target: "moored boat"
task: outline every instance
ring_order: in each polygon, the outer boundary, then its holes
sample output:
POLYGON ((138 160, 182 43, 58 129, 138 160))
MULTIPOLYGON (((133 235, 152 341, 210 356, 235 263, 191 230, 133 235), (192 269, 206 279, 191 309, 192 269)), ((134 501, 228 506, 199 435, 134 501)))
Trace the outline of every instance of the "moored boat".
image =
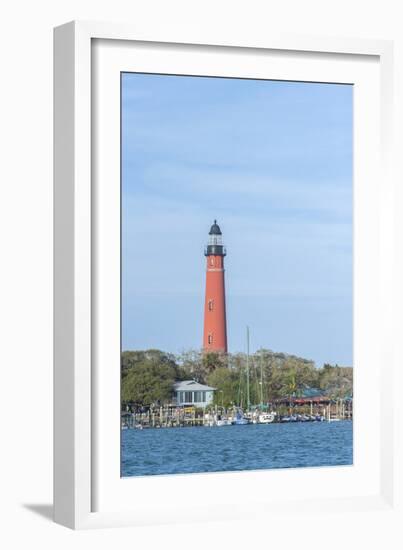
POLYGON ((232 424, 235 425, 245 425, 249 424, 249 420, 245 417, 242 410, 240 409, 238 409, 235 414, 232 420, 232 424))
POLYGON ((276 414, 277 413, 272 412, 270 413, 261 413, 258 418, 258 423, 262 424, 266 424, 274 422, 276 414))

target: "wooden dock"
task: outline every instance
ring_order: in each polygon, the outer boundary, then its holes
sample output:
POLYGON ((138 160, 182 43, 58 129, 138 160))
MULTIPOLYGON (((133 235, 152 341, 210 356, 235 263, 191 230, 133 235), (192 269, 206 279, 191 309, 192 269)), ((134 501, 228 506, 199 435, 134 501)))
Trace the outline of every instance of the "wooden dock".
MULTIPOLYGON (((218 418, 232 418, 234 409, 226 409, 222 407, 216 407, 205 411, 191 407, 177 407, 173 405, 168 406, 150 407, 146 410, 133 412, 127 411, 121 413, 121 423, 123 428, 136 429, 163 428, 179 428, 209 426, 216 426, 218 418)), ((347 403, 342 400, 335 401, 320 405, 312 403, 302 406, 296 406, 274 405, 271 412, 276 413, 274 423, 282 422, 282 417, 292 415, 303 416, 310 415, 311 417, 318 416, 327 421, 340 420, 353 420, 353 408, 351 400, 347 403)), ((244 412, 245 417, 252 420, 256 408, 244 412)))

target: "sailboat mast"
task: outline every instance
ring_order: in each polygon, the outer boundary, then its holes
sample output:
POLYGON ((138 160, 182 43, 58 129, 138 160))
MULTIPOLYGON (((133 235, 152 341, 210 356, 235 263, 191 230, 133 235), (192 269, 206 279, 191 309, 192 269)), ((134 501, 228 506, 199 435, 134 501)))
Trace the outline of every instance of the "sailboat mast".
POLYGON ((246 373, 247 391, 247 409, 249 412, 250 406, 250 398, 249 379, 249 328, 248 326, 246 327, 247 331, 247 352, 246 369, 246 373))
POLYGON ((260 398, 261 403, 261 407, 263 407, 263 352, 261 348, 260 363, 260 394, 261 400, 260 398))

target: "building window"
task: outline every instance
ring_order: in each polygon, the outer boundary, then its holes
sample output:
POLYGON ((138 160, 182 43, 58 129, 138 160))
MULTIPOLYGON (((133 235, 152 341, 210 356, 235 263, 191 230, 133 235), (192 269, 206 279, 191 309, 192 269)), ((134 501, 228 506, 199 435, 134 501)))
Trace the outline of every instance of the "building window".
POLYGON ((212 344, 213 342, 213 335, 210 333, 208 336, 208 344, 212 344))
POLYGON ((214 257, 210 257, 210 265, 213 266, 214 266, 214 257))
POLYGON ((213 311, 214 305, 214 300, 209 300, 208 303, 208 309, 209 311, 213 311))
POLYGON ((202 392, 198 391, 197 391, 195 392, 194 393, 194 402, 197 403, 201 402, 202 400, 201 396, 202 392))
POLYGON ((192 400, 193 394, 193 392, 184 392, 185 399, 184 400, 185 403, 193 403, 193 398, 192 400))

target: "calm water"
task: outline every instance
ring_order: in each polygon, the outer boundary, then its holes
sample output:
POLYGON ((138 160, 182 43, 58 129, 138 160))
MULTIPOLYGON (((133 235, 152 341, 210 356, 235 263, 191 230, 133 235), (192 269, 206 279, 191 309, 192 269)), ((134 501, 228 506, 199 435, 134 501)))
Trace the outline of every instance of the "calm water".
POLYGON ((152 429, 139 430, 135 429, 122 430, 122 477, 129 476, 226 471, 278 468, 305 467, 353 464, 353 452, 352 421, 341 421, 332 423, 322 422, 237 426, 152 429))

